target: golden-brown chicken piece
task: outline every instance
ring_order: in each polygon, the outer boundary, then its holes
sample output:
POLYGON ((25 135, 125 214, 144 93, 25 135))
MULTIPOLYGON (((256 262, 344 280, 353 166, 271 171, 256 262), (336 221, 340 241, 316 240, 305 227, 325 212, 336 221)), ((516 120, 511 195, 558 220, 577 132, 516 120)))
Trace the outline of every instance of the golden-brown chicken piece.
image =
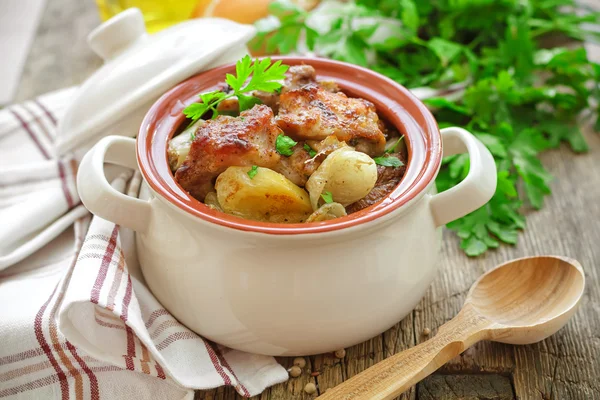
POLYGON ((276 151, 275 146, 276 138, 281 132, 274 120, 273 111, 265 105, 258 105, 250 110, 242 112, 239 117, 220 116, 201 125, 196 132, 188 156, 175 175, 175 180, 196 199, 203 201, 206 194, 212 191, 214 178, 231 166, 245 166, 256 165, 262 167, 273 168, 278 162, 281 156, 276 151))
POLYGON ((386 140, 378 124, 379 119, 373 104, 366 100, 355 98, 349 98, 341 92, 335 93, 330 92, 315 84, 309 84, 297 89, 281 94, 279 113, 277 120, 279 127, 288 135, 297 140, 321 140, 332 134, 336 136, 340 141, 344 141, 360 151, 372 156, 381 155, 385 148, 386 140))

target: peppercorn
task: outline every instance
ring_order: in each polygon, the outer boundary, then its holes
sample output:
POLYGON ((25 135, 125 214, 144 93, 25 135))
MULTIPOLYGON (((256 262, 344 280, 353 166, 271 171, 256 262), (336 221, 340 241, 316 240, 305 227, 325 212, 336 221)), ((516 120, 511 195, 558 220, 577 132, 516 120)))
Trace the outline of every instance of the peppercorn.
POLYGON ((296 357, 293 361, 293 365, 297 366, 301 368, 303 368, 306 366, 306 362, 304 358, 302 357, 296 357))
POLYGON ((431 329, 429 328, 424 328, 423 333, 424 336, 429 336, 431 333, 431 329))
POLYGON ((310 382, 309 383, 308 382, 304 388, 304 391, 308 394, 312 394, 316 393, 316 386, 314 383, 310 382))
POLYGON ((336 358, 341 359, 345 357, 346 353, 345 349, 336 350, 334 354, 336 358))
POLYGON ((293 365, 288 371, 290 376, 294 378, 295 378, 301 375, 302 373, 302 371, 300 367, 293 365))

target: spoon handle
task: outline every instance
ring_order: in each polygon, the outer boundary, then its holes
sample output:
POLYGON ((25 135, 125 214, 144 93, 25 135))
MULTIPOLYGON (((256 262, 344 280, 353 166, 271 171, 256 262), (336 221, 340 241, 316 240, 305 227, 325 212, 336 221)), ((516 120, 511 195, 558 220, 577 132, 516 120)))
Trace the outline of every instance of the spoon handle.
POLYGON ((380 362, 323 394, 318 399, 323 400, 351 400, 392 399, 432 373, 444 364, 477 342, 485 338, 487 334, 487 328, 493 324, 476 312, 468 303, 456 317, 439 328, 438 334, 433 338, 419 345, 390 357, 380 362))

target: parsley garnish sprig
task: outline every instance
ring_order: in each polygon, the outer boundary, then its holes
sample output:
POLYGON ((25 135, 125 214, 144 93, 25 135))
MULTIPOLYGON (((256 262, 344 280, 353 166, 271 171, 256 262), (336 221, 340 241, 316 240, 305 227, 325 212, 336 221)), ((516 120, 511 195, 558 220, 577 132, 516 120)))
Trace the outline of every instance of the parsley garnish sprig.
POLYGON ((311 158, 314 158, 316 156, 317 152, 313 149, 306 143, 304 143, 303 147, 308 153, 311 158))
POLYGON ((253 165, 249 171, 248 170, 247 174, 251 180, 252 179, 256 176, 256 175, 258 172, 258 166, 254 165, 253 165))
POLYGON ((390 154, 395 152, 399 144, 403 140, 404 136, 403 134, 392 146, 385 150, 384 154, 382 156, 374 157, 373 159, 377 165, 381 165, 381 166, 397 168, 402 166, 405 164, 397 157, 390 154))
POLYGON ((321 198, 326 202, 324 203, 330 204, 328 203, 333 203, 333 196, 331 192, 327 191, 321 194, 321 198))
POLYGON ((276 151, 281 154, 288 157, 292 155, 294 151, 293 152, 293 147, 298 144, 292 138, 283 134, 279 134, 276 140, 276 151))
POLYGON ((398 157, 394 156, 392 156, 386 153, 382 156, 374 157, 373 159, 377 165, 381 165, 381 166, 397 168, 403 166, 404 164, 398 157))
POLYGON ((216 118, 218 115, 217 107, 222 101, 237 96, 240 112, 251 108, 255 105, 261 103, 260 99, 248 94, 254 91, 261 91, 272 93, 278 90, 282 87, 282 82, 288 69, 287 65, 282 64, 281 59, 272 64, 270 58, 252 60, 250 56, 247 55, 236 63, 236 75, 226 74, 226 82, 234 92, 230 94, 219 91, 214 91, 200 94, 201 103, 192 103, 182 111, 186 116, 194 121, 198 120, 209 111, 212 111, 212 117, 216 118))
MULTIPOLYGON (((584 48, 551 47, 558 39, 583 40, 590 37, 600 38, 592 26, 600 24, 600 13, 583 8, 574 0, 530 1, 467 1, 401 0, 389 1, 373 0, 327 1, 308 13, 288 0, 275 0, 270 3, 271 16, 257 23, 257 42, 281 53, 310 50, 319 55, 369 67, 410 88, 426 88, 431 92, 443 93, 454 85, 466 88, 452 96, 430 98, 425 102, 433 111, 440 127, 461 126, 473 132, 494 155, 498 169, 497 190, 490 202, 472 213, 447 225, 461 238, 461 246, 468 255, 476 256, 503 243, 516 244, 519 231, 525 227, 525 205, 540 208, 550 191, 552 177, 540 160, 540 153, 566 142, 574 152, 586 152, 588 147, 578 127, 577 117, 587 108, 600 106, 600 65, 590 61, 584 48)), ((444 159, 436 184, 439 191, 453 187, 465 177, 469 170, 468 155, 456 155, 444 159)), ((380 161, 390 163, 390 158, 387 152, 380 161)), ((600 132, 600 118, 595 127, 600 132)))

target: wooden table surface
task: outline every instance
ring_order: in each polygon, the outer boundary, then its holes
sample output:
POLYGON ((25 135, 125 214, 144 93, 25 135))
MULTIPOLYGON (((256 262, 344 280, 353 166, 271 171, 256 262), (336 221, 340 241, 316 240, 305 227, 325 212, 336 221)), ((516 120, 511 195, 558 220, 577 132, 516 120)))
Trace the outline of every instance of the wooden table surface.
MULTIPOLYGON (((457 238, 449 231, 445 232, 438 276, 422 300, 411 314, 388 331, 366 342, 348 349, 345 359, 339 360, 329 354, 307 357, 309 372, 319 372, 315 378, 308 373, 264 391, 260 399, 306 399, 314 397, 303 393, 304 384, 314 381, 322 392, 387 357, 424 341, 423 330, 428 327, 434 334, 439 326, 453 317, 461 307, 467 291, 476 278, 495 265, 515 257, 548 254, 557 254, 577 258, 585 268, 587 289, 579 310, 571 322, 554 336, 536 345, 516 346, 493 343, 479 343, 399 398, 420 400, 483 399, 505 400, 512 399, 555 399, 600 400, 600 135, 588 129, 585 134, 590 146, 590 153, 577 156, 566 148, 545 153, 542 160, 556 178, 552 185, 553 195, 547 199, 543 210, 529 212, 527 220, 527 228, 516 246, 504 246, 480 258, 470 259, 459 250, 457 238)), ((102 63, 88 48, 85 41, 86 35, 100 22, 93 0, 49 0, 22 77, 16 100, 23 100, 48 91, 80 83, 102 63)), ((196 399, 233 399, 239 397, 231 387, 197 393, 196 399)), ((291 364, 291 359, 279 359, 285 367, 291 364)))

